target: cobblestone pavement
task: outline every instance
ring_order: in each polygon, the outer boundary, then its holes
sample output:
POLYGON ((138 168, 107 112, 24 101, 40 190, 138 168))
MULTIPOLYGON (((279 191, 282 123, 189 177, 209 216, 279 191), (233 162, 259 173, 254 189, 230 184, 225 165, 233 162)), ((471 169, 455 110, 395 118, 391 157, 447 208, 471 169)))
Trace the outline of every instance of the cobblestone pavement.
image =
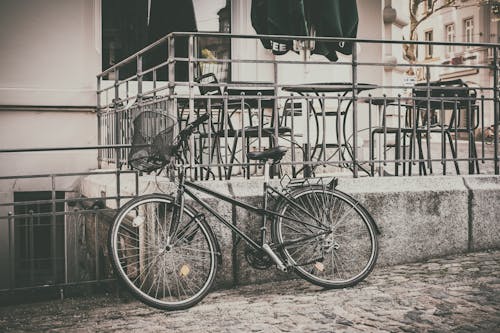
POLYGON ((301 280, 242 287, 236 289, 212 292, 200 304, 186 311, 169 313, 150 308, 126 296, 106 295, 5 307, 0 308, 0 332, 25 331, 82 332, 314 332, 500 332, 500 251, 494 251, 437 259, 423 263, 381 268, 376 268, 366 281, 352 288, 341 290, 322 290, 301 280))

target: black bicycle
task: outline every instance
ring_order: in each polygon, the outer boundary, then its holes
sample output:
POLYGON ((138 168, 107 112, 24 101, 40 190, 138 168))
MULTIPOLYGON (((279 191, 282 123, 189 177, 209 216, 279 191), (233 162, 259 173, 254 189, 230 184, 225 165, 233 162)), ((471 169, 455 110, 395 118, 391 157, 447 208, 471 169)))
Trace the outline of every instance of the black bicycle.
POLYGON ((203 213, 186 202, 186 196, 210 213, 247 243, 246 257, 252 266, 262 269, 274 265, 281 271, 292 271, 313 284, 327 288, 342 288, 352 286, 363 280, 373 270, 378 254, 377 227, 367 210, 358 202, 348 195, 335 189, 336 179, 321 178, 317 179, 292 180, 278 188, 271 186, 267 177, 270 166, 279 162, 286 152, 286 148, 278 147, 248 154, 248 159, 264 164, 264 180, 262 207, 256 207, 213 191, 187 179, 182 165, 175 167, 172 160, 183 160, 180 152, 198 126, 207 120, 208 116, 203 116, 190 124, 174 137, 170 129, 163 131, 152 139, 155 144, 145 152, 131 151, 131 165, 162 165, 176 171, 176 193, 172 196, 164 194, 152 194, 140 196, 130 201, 120 209, 110 230, 109 243, 113 266, 117 275, 137 298, 147 304, 164 310, 178 310, 191 307, 203 299, 213 284, 221 257, 219 244, 203 213), (228 221, 211 206, 199 198, 194 191, 201 191, 211 196, 242 208, 262 217, 260 239, 256 241, 228 221))

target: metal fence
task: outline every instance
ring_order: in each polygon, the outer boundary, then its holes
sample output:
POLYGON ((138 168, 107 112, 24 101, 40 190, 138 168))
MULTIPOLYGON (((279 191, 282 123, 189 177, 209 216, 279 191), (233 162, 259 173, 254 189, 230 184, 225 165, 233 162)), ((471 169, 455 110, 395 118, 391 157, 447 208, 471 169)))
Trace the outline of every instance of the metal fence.
POLYGON ((133 197, 122 193, 121 177, 128 173, 134 174, 137 194, 139 173, 128 170, 128 158, 134 133, 133 120, 144 110, 176 117, 179 130, 200 114, 208 113, 210 117, 191 139, 185 161, 193 177, 199 179, 229 179, 237 176, 252 177, 261 175, 262 169, 246 160, 246 152, 282 144, 289 148, 280 168, 272 171, 302 177, 331 173, 357 177, 472 173, 499 174, 498 153, 498 44, 463 44, 354 40, 353 55, 332 63, 311 54, 313 44, 318 41, 336 43, 338 39, 271 36, 265 37, 280 40, 294 40, 302 59, 290 57, 269 57, 265 60, 245 56, 229 58, 207 58, 196 48, 201 38, 229 39, 229 43, 256 42, 262 37, 196 33, 176 33, 167 36, 98 75, 97 106, 99 145, 94 147, 71 147, 0 150, 1 155, 38 151, 95 149, 102 171, 66 174, 16 175, 0 177, 0 181, 41 178, 47 179, 50 184, 41 197, 31 195, 0 203, 0 226, 7 237, 9 275, 2 283, 1 292, 99 282, 112 277, 107 257, 106 233, 115 210, 108 208, 109 199, 120 206, 120 200, 133 197), (415 63, 371 59, 371 48, 398 47, 405 43, 413 43, 419 47, 432 44, 434 50, 452 45, 469 55, 462 60, 415 63), (55 185, 58 178, 90 176, 94 174, 115 174, 116 195, 103 194, 92 198, 81 197, 78 193, 63 192, 55 185), (410 80, 394 83, 384 77, 391 73, 415 72, 415 76, 404 76, 410 80), (177 40, 188 40, 188 58, 176 57, 177 40), (245 80, 244 73, 265 73, 264 79, 245 80), (145 61, 150 53, 163 53, 166 58, 145 61), (133 66, 136 74, 124 78, 120 73, 133 66), (469 73, 469 78, 453 79, 461 73, 469 73), (168 52, 157 52, 158 48, 166 48, 168 52))
MULTIPOLYGON (((246 152, 276 145, 288 146, 289 150, 278 171, 299 177, 331 173, 341 173, 355 176, 416 175, 480 173, 498 174, 498 44, 478 44, 365 40, 353 39, 353 54, 334 63, 310 54, 318 43, 338 43, 343 41, 332 38, 261 36, 197 33, 173 33, 98 75, 97 97, 100 122, 101 144, 127 144, 132 142, 134 116, 145 110, 157 110, 178 119, 179 129, 202 113, 208 113, 210 118, 193 138, 187 156, 187 163, 196 179, 228 179, 237 175, 248 177, 259 175, 259 168, 246 159, 246 152), (197 47, 205 38, 229 39, 228 44, 257 42, 261 38, 283 41, 299 46, 296 50, 304 58, 276 56, 267 60, 243 55, 229 59, 204 58, 197 47), (449 49, 462 50, 438 61, 429 60, 411 63, 393 58, 380 60, 371 58, 371 50, 402 48, 406 44, 414 44, 417 49, 432 45, 433 52, 449 53, 449 49), (169 51, 153 66, 143 66, 150 52, 162 46, 169 51), (138 68, 135 74, 125 78, 120 77, 120 69, 132 63, 138 68), (187 58, 175 57, 180 45, 187 48, 187 58), (228 68, 233 77, 221 76, 217 68, 228 68), (255 71, 266 79, 246 79, 255 76, 255 71), (343 82, 336 82, 335 77, 341 77, 343 82), (212 72, 205 71, 209 64, 212 72), (188 43, 175 43, 187 39, 188 43)), ((127 165, 127 150, 113 152, 110 156, 100 156, 102 163, 112 163, 119 156, 120 163, 127 165)))
POLYGON ((0 276, 0 303, 15 301, 9 298, 11 292, 29 291, 33 289, 56 288, 55 293, 63 297, 65 288, 76 285, 100 283, 114 279, 107 253, 107 231, 115 213, 115 208, 120 206, 121 201, 129 199, 138 194, 138 174, 132 171, 112 170, 108 171, 29 175, 1 176, 0 182, 18 181, 43 181, 50 184, 44 191, 14 192, 12 202, 0 202, 0 227, 3 241, 2 250, 7 249, 6 253, 2 253, 2 262, 7 266, 0 276), (77 179, 91 175, 108 176, 115 176, 116 190, 115 194, 103 193, 95 197, 84 197, 78 192, 61 189, 57 184, 60 180, 66 178, 77 179), (128 173, 135 177, 135 190, 132 195, 123 193, 120 188, 120 179, 128 173))

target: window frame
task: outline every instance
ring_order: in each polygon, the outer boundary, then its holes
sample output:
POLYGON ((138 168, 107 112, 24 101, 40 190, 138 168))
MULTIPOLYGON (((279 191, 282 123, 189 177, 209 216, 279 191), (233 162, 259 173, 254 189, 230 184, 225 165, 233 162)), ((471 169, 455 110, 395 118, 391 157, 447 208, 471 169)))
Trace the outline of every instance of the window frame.
MULTIPOLYGON (((463 20, 464 38, 464 42, 467 43, 474 43, 474 17, 468 17, 463 20)), ((473 47, 469 45, 465 46, 467 50, 472 48, 473 47)))
MULTIPOLYGON (((445 30, 444 28, 445 34, 445 38, 446 42, 451 43, 455 43, 456 41, 456 27, 455 23, 449 23, 445 25, 445 30)), ((454 54, 455 50, 455 46, 453 45, 447 45, 446 48, 446 52, 447 56, 450 56, 454 54)))
MULTIPOLYGON (((426 42, 425 47, 425 59, 429 59, 433 58, 433 45, 431 44, 427 44, 426 42)), ((424 41, 427 42, 432 42, 434 41, 433 36, 434 38, 434 33, 433 29, 429 29, 424 32, 424 41)))

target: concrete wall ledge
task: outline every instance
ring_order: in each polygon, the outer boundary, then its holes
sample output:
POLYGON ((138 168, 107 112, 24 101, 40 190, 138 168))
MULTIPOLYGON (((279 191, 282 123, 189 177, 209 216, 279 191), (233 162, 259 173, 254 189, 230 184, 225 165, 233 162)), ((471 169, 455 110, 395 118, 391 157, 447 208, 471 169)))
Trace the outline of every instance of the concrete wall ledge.
MULTIPOLYGON (((477 250, 500 248, 500 176, 477 176, 392 177, 374 178, 340 178, 338 189, 354 196, 369 210, 381 231, 378 265, 391 265, 419 261, 430 258, 477 250)), ((208 214, 205 215, 213 228, 223 249, 223 265, 220 269, 218 284, 252 283, 288 277, 272 269, 265 271, 256 271, 247 264, 244 258, 244 245, 234 239, 228 229, 208 214), (233 249, 233 243, 238 243, 233 249)), ((259 204, 263 181, 257 178, 250 180, 210 181, 202 183, 213 190, 254 204, 259 204)), ((229 204, 200 193, 200 198, 208 201, 222 216, 258 238, 259 220, 242 209, 233 207, 229 204)), ((92 175, 82 179, 80 190, 84 196, 91 197, 112 196, 116 195, 116 183, 113 175, 92 175)), ((139 177, 139 193, 143 194, 156 192, 173 193, 175 186, 165 178, 148 176, 139 177)), ((135 177, 129 174, 121 177, 121 195, 133 195, 135 188, 135 177)), ((108 200, 109 206, 115 208, 116 201, 108 200)), ((275 184, 279 186, 279 181, 275 180, 275 184)))

